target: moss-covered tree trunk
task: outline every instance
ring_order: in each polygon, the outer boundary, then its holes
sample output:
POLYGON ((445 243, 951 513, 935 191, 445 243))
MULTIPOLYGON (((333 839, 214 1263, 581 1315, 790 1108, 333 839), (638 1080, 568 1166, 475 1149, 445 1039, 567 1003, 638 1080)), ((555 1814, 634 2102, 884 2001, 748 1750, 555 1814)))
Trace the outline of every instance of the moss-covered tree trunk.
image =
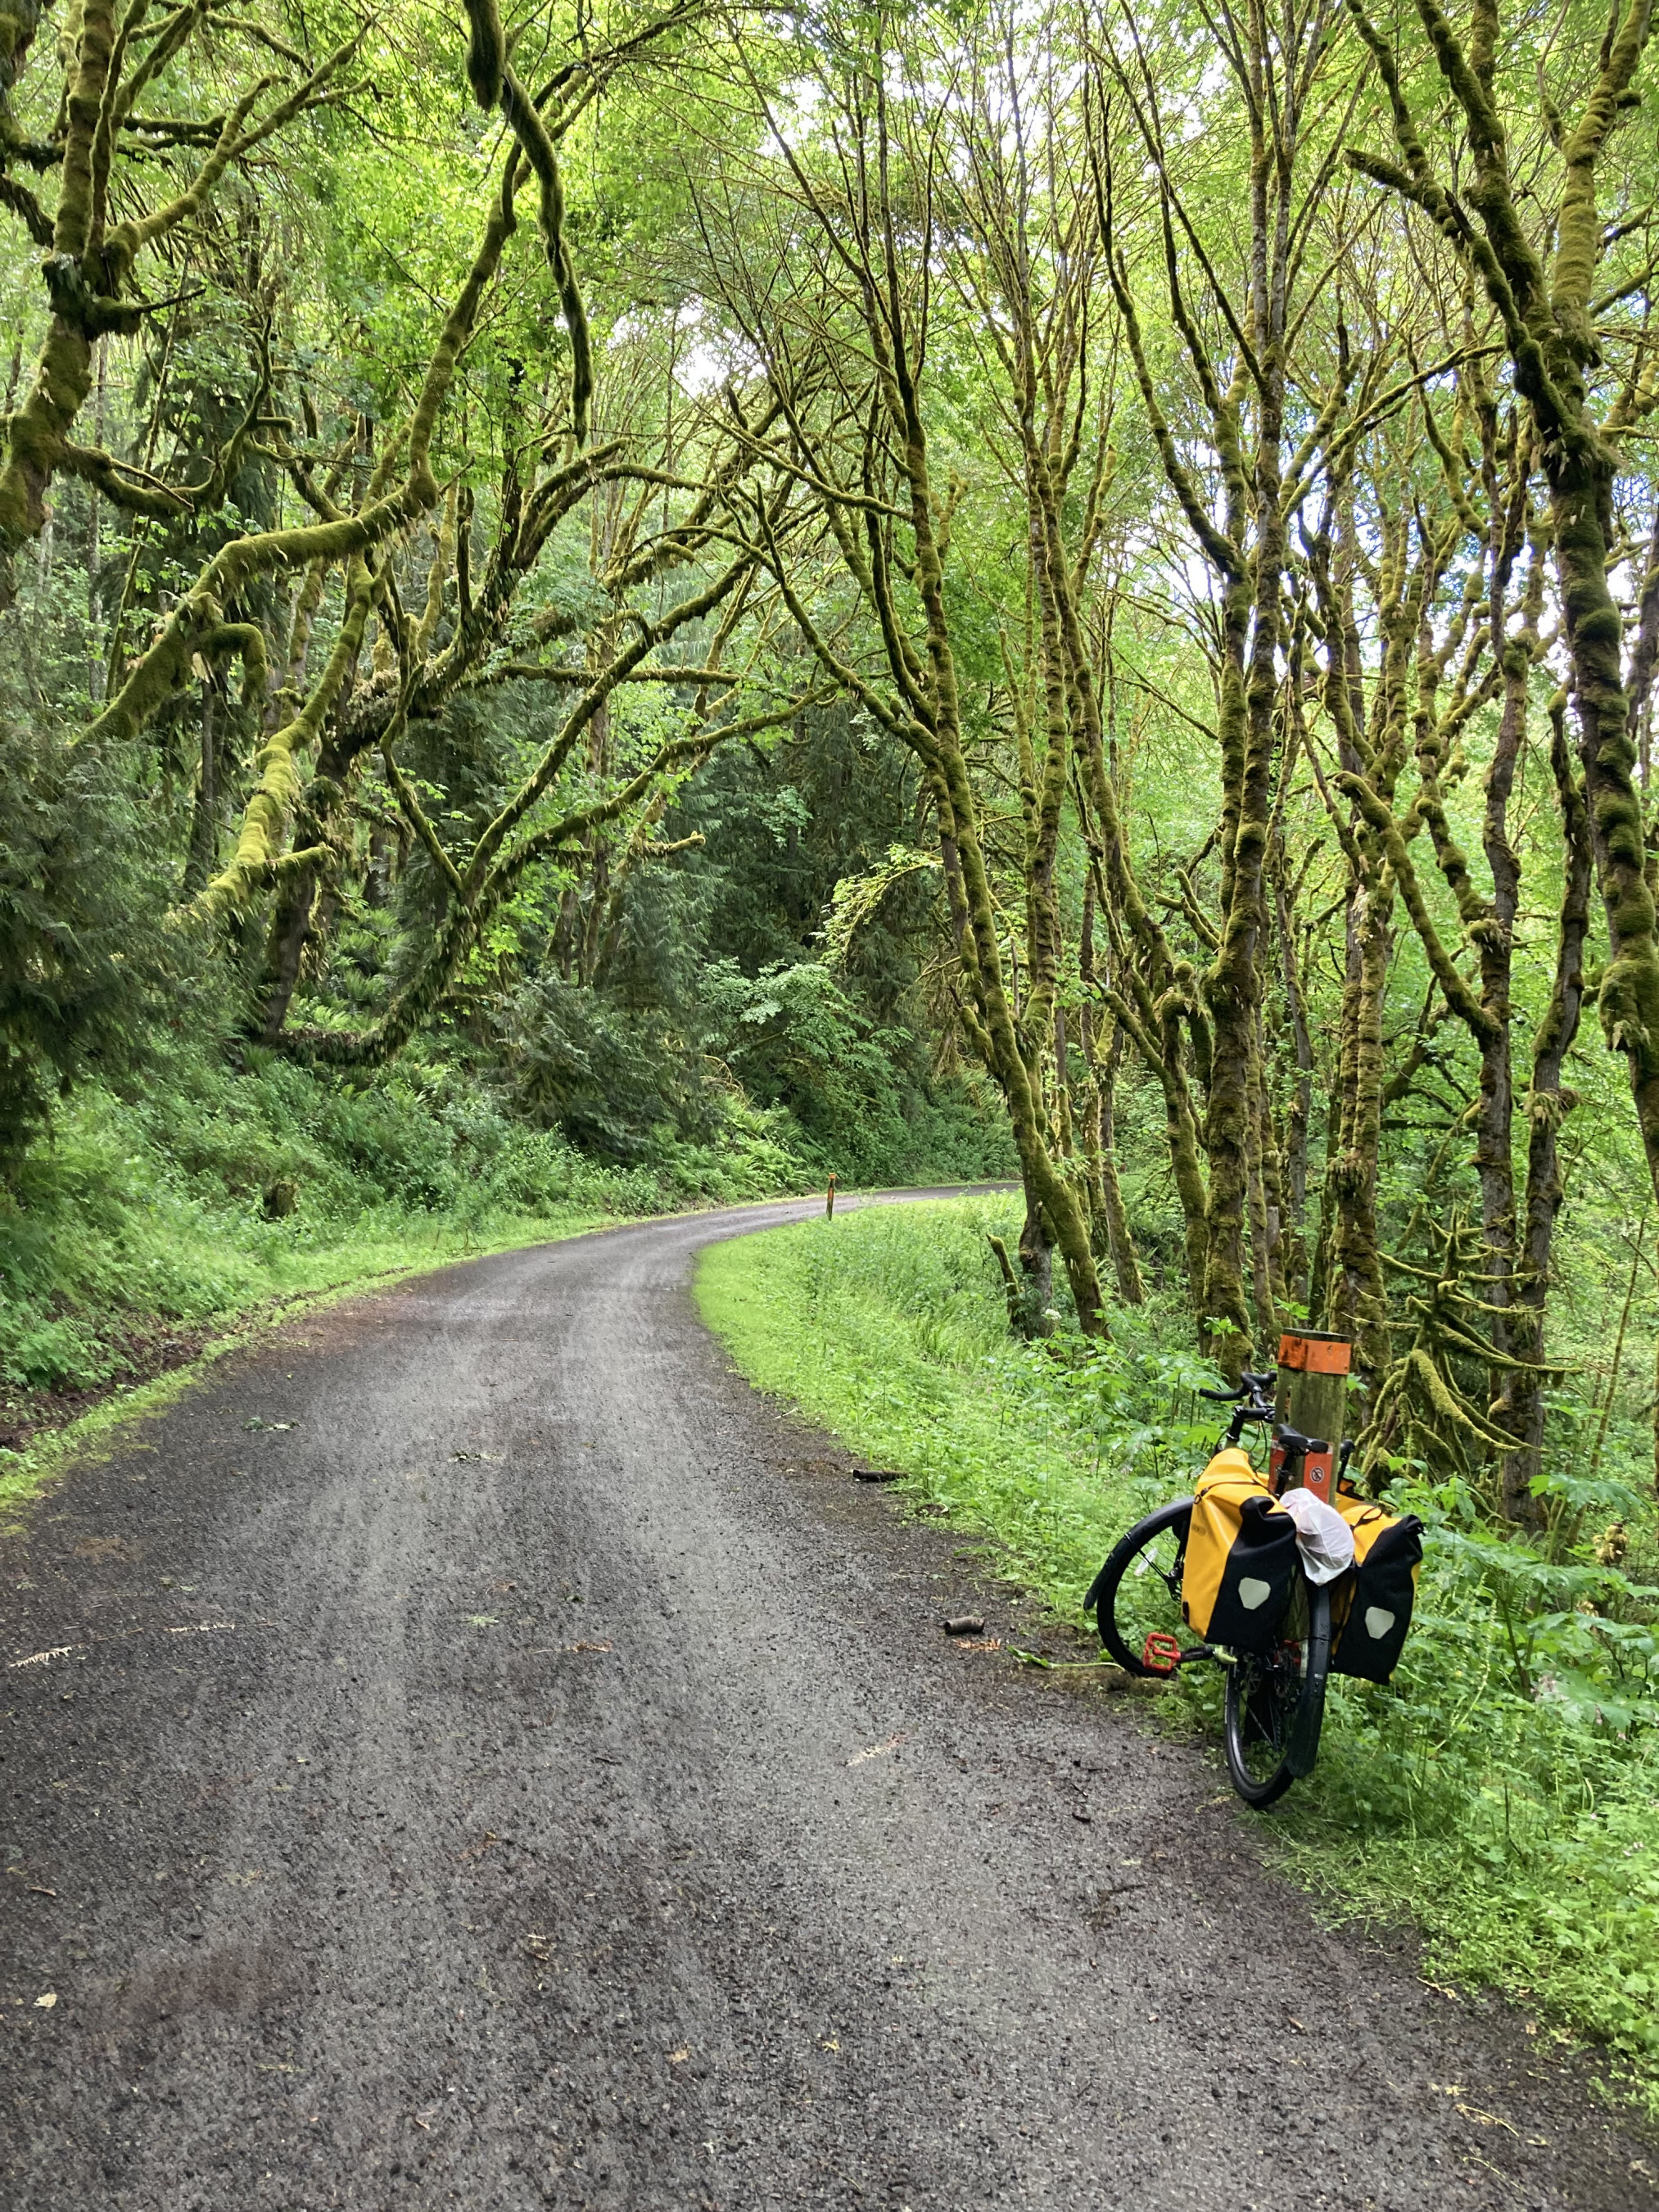
POLYGON ((1355 1340, 1357 1370, 1380 1377, 1389 1359, 1389 1315, 1376 1213, 1385 1073, 1384 1007, 1394 945, 1395 869, 1380 823, 1391 818, 1392 797, 1407 752, 1412 652, 1426 576, 1412 569, 1409 521, 1397 514, 1386 516, 1376 592, 1382 649, 1370 698, 1365 696, 1353 580, 1361 556, 1351 485, 1345 477, 1334 485, 1328 517, 1310 555, 1310 567, 1325 629, 1326 654, 1322 695, 1337 738, 1340 788, 1366 793, 1373 812, 1358 805, 1345 817, 1328 793, 1347 872, 1343 988, 1327 1153, 1322 1235, 1321 1302, 1328 1328, 1355 1340))
POLYGON ((204 887, 216 868, 218 842, 221 826, 220 755, 216 693, 211 682, 202 685, 199 720, 199 764, 193 801, 191 834, 181 891, 186 900, 193 898, 204 887))
MULTIPOLYGON (((1266 892, 1276 773, 1282 754, 1283 601, 1287 553, 1287 499, 1302 507, 1301 449, 1287 484, 1284 447, 1291 348, 1302 327, 1294 299, 1303 274, 1302 233, 1324 189, 1325 172, 1301 179, 1304 116, 1326 29, 1313 15, 1277 25, 1254 10, 1239 18, 1219 50, 1237 82, 1248 142, 1247 204, 1241 231, 1242 278, 1231 287, 1200 246, 1157 109, 1158 87, 1119 67, 1116 95, 1133 108, 1157 181, 1170 313, 1204 413, 1204 458, 1170 426, 1152 371, 1116 224, 1111 148, 1103 145, 1096 161, 1109 274, 1136 382, 1164 474, 1213 580, 1221 816, 1216 841, 1221 881, 1211 963, 1202 981, 1207 1083, 1202 1134, 1206 1183, 1200 1311, 1202 1333, 1236 1372, 1274 1309, 1273 1230, 1261 1168, 1266 1128, 1254 1076, 1268 932, 1266 892), (1206 287, 1211 313, 1203 319, 1188 303, 1188 280, 1206 287), (1224 374, 1211 358, 1211 337, 1231 349, 1231 368, 1224 374), (1182 270, 1183 240, 1192 247, 1190 270, 1182 270)), ((1346 355, 1333 402, 1340 408, 1346 355)))
POLYGON ((1538 1504, 1530 1486, 1541 1468, 1545 1413, 1542 1364, 1546 1351, 1546 1322, 1556 1224, 1565 1195, 1559 1161, 1559 1130, 1577 1097, 1561 1080, 1565 1061, 1577 1037, 1585 992, 1583 958, 1589 929, 1593 853, 1583 781, 1573 760, 1565 728, 1565 702, 1558 698, 1552 708, 1551 763, 1561 816, 1565 863, 1551 993, 1535 1031, 1526 1108, 1527 1163, 1510 1345, 1517 1364, 1505 1371, 1496 1416, 1502 1429, 1518 1438, 1519 1449, 1500 1463, 1503 1506, 1510 1519, 1534 1519, 1538 1504))
POLYGON ((1298 954, 1293 891, 1280 842, 1273 874, 1275 918, 1285 1013, 1290 1033, 1293 1072, 1279 1148, 1283 1164, 1283 1276, 1285 1296, 1295 1303, 1306 1303, 1311 1296, 1305 1226, 1316 1060, 1298 954))
MULTIPOLYGON (((1121 1024, 1109 1011, 1103 1018, 1109 1041, 1103 1054, 1099 1046, 1100 1023, 1093 1000, 1086 999, 1080 1013, 1083 1053, 1090 1072, 1091 1096, 1084 1119, 1092 1204, 1099 1219, 1105 1248, 1112 1262, 1119 1295, 1127 1304, 1144 1304, 1145 1288, 1121 1190, 1116 1143, 1116 1085, 1121 1065, 1123 1032, 1121 1024)), ((1079 977, 1086 993, 1098 989, 1094 921, 1097 910, 1097 864, 1091 860, 1086 878, 1079 949, 1079 977)))
MULTIPOLYGON (((890 192, 895 154, 885 85, 878 77, 848 86, 848 116, 860 149, 860 197, 850 212, 808 197, 814 217, 859 275, 855 308, 873 371, 871 401, 881 422, 914 550, 903 567, 920 614, 920 636, 912 637, 899 608, 892 544, 860 486, 854 500, 824 499, 823 518, 880 631, 892 692, 884 696, 831 650, 792 583, 787 562, 775 550, 775 568, 792 616, 824 666, 918 755, 933 796, 942 858, 959 921, 958 953, 967 1035, 1004 1099, 1026 1198, 1030 1249, 1049 1240, 1063 1262, 1081 1328, 1091 1335, 1106 1332, 1104 1304, 1082 1190, 1055 1150, 1042 1091, 1059 962, 1052 860, 1065 788, 1068 741, 1064 665, 1052 633, 1042 662, 1042 755, 1030 764, 1024 871, 1028 943, 1035 958, 1024 1006, 1017 1008, 974 774, 969 763, 945 568, 951 506, 935 486, 922 386, 927 360, 930 273, 906 264, 901 240, 909 235, 910 210, 901 222, 890 192)), ((838 337, 826 329, 823 344, 836 349, 838 337)))
POLYGON ((1634 82, 1652 30, 1649 0, 1624 0, 1615 8, 1576 123, 1553 118, 1560 158, 1559 191, 1535 224, 1533 186, 1516 187, 1493 88, 1500 24, 1497 0, 1481 0, 1464 42, 1434 0, 1418 0, 1429 49, 1467 129, 1470 170, 1459 202, 1435 169, 1413 115, 1393 47, 1366 16, 1360 0, 1349 3, 1389 100, 1400 163, 1350 149, 1352 166, 1424 210, 1488 298, 1503 333, 1517 391, 1530 409, 1538 433, 1594 860, 1611 952, 1598 997, 1607 1043, 1623 1056, 1652 1183, 1659 1191, 1659 914, 1647 864, 1642 797, 1634 775, 1637 751, 1621 658, 1626 619, 1608 580, 1619 534, 1613 501, 1624 434, 1650 403, 1651 374, 1645 368, 1599 409, 1590 379, 1601 362, 1593 325, 1593 298, 1604 240, 1598 176, 1611 133, 1638 102, 1634 82))

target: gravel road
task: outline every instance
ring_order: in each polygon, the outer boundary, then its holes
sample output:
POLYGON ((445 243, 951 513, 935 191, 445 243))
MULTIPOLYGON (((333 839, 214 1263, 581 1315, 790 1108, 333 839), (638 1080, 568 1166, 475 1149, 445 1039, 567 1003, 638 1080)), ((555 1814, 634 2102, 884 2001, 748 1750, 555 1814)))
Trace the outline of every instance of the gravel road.
POLYGON ((1158 1741, 1137 1698, 1070 1693, 998 1650, 951 1644, 941 1616, 983 1609, 994 1643, 1018 1620, 951 1531, 909 1523, 840 1449, 749 1393, 696 1321, 688 1284, 699 1247, 807 1211, 787 1205, 666 1221, 471 1263, 289 1325, 45 1500, 27 1535, 1 1545, 0 2203, 10 2212, 319 2212, 325 2207, 769 2212, 773 2207, 1212 2212, 1659 2206, 1659 2149, 1608 2119, 1517 2014, 1425 1989, 1407 1946, 1334 1936, 1259 1861, 1259 1832, 1206 1754, 1158 1741))

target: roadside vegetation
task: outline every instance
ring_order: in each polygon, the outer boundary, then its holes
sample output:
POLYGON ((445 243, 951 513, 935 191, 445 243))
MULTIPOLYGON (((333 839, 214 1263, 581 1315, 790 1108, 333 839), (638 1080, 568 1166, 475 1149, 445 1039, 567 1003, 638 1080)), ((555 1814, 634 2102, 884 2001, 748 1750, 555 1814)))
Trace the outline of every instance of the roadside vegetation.
MULTIPOLYGON (((1644 1481, 1645 1433, 1626 1420, 1592 1477, 1563 1454, 1548 1527, 1532 1540, 1494 1540, 1476 1500, 1458 1483, 1401 1473, 1389 1495, 1428 1523, 1419 1605, 1401 1668, 1388 1689, 1335 1677, 1316 1771, 1270 1815, 1273 1848, 1342 1916, 1414 1920, 1426 1939, 1425 1970, 1436 1981, 1492 1984, 1516 1997, 1540 2036, 1559 2032, 1603 2046, 1610 2077, 1659 2117, 1659 1735, 1656 1735, 1659 1536, 1644 1481)), ((1186 1490, 1213 1445, 1219 1419, 1193 1394, 1217 1379, 1156 1303, 1124 1316, 1108 1344, 1066 1328, 1037 1346, 1012 1340, 985 1238, 1018 1227, 1018 1210, 1001 1200, 864 1210, 711 1247, 698 1275, 701 1307, 751 1381, 793 1401, 878 1465, 904 1471, 901 1494, 994 1540, 992 1559, 1073 1622, 1099 1562, 1131 1521, 1186 1490)), ((1161 1693, 1159 1717, 1215 1744, 1218 1693, 1204 1669, 1161 1693)), ((1594 1407, 1559 1405, 1564 1439, 1595 1422, 1594 1407)))

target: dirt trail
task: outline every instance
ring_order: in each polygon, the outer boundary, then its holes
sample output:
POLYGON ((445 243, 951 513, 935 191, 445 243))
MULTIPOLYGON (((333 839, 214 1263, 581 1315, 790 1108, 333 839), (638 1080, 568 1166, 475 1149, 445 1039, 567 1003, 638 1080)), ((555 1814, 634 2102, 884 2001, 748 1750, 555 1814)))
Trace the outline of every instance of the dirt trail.
POLYGON ((908 1526, 837 1449, 788 1423, 738 1382, 696 1319, 687 1286, 698 1247, 807 1209, 772 1206, 656 1224, 472 1263, 289 1328, 46 1501, 29 1539, 1 1552, 0 2198, 9 2212, 320 2212, 325 2206, 762 2212, 763 2208, 1107 2208, 1107 2212, 1549 2207, 1627 2212, 1658 2204, 1659 2152, 1607 2121, 1504 2009, 1465 2008, 1421 1986, 1407 1954, 1324 1935, 1302 1898, 1259 1869, 1251 1824, 1201 1754, 1158 1745, 1117 1701, 1068 1697, 995 1654, 947 1645, 939 1616, 975 1601, 1009 1622, 948 1533, 908 1526))

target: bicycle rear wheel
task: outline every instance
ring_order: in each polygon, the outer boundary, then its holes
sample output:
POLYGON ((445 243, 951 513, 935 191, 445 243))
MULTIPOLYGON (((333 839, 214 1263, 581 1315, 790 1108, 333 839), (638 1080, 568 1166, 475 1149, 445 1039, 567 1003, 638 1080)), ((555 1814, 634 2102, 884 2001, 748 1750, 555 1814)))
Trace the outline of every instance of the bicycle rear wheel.
POLYGON ((1193 1501, 1185 1498, 1159 1510, 1129 1528, 1109 1556, 1084 1601, 1085 1609, 1096 1609, 1097 1630, 1106 1649, 1128 1674, 1146 1676, 1168 1671, 1143 1663, 1147 1640, 1152 1633, 1172 1638, 1184 1649, 1194 1641, 1181 1613, 1181 1586, 1193 1501))
POLYGON ((1265 1808, 1313 1769, 1322 1719, 1331 1642, 1329 1590, 1297 1574, 1273 1650, 1264 1654, 1240 1654, 1228 1666, 1224 1706, 1224 1742, 1230 1774, 1239 1796, 1252 1807, 1265 1808))

